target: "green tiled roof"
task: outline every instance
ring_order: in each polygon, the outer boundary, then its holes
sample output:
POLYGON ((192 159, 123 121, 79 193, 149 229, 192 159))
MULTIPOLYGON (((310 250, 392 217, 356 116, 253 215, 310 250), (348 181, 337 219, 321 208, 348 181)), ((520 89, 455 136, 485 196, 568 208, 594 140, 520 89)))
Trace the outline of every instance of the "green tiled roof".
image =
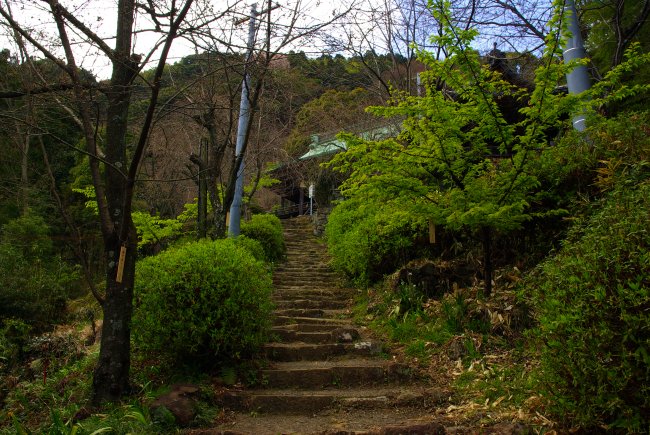
MULTIPOLYGON (((312 136, 312 141, 309 147, 309 151, 300 157, 299 160, 306 160, 319 157, 329 156, 341 151, 346 151, 346 143, 334 137, 325 141, 320 141, 317 135, 312 136)), ((364 139, 371 140, 381 140, 398 134, 400 128, 397 126, 392 125, 388 126, 382 126, 359 133, 358 136, 364 139)))

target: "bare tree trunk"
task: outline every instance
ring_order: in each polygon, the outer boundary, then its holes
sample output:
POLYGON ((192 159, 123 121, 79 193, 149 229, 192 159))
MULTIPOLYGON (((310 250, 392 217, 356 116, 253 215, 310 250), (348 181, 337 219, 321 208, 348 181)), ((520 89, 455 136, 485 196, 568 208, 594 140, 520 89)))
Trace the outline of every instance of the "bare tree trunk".
POLYGON ((134 0, 123 0, 119 2, 115 55, 119 61, 113 63, 113 71, 109 90, 107 94, 108 99, 106 137, 106 159, 113 165, 106 167, 106 197, 109 213, 113 223, 108 232, 104 232, 104 251, 107 265, 106 278, 106 295, 103 307, 104 321, 103 321, 99 361, 94 373, 93 384, 93 401, 97 403, 116 400, 129 391, 130 345, 130 330, 137 241, 137 237, 127 202, 127 179, 125 173, 127 167, 126 138, 132 83, 137 73, 137 64, 131 60, 132 32, 135 9, 134 0), (126 254, 120 266, 120 250, 126 248, 126 254), (122 275, 118 281, 117 276, 119 267, 123 266, 122 275))

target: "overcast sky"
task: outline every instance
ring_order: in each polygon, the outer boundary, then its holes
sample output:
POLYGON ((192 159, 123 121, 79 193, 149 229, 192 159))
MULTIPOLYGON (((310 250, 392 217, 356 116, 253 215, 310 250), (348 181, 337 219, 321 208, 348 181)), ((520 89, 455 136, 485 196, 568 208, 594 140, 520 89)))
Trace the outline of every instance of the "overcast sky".
MULTIPOLYGON (((117 12, 117 0, 61 0, 62 4, 112 47, 117 12)), ((62 57, 63 53, 57 46, 53 36, 55 28, 44 2, 31 0, 15 0, 10 2, 13 17, 36 35, 54 53, 62 57)), ((262 2, 227 0, 211 0, 211 5, 216 13, 232 7, 233 11, 209 26, 215 35, 227 39, 237 47, 245 44, 248 27, 247 23, 233 24, 249 14, 252 4, 256 2, 260 11, 263 7, 262 2)), ((272 18, 280 30, 287 24, 292 7, 299 1, 302 12, 299 26, 309 26, 331 19, 333 12, 341 10, 343 0, 327 1, 313 0, 284 0, 273 4, 281 6, 272 12, 272 18)), ((74 41, 74 50, 80 66, 95 73, 100 78, 107 78, 110 74, 110 61, 90 44, 84 43, 83 35, 75 35, 71 33, 71 37, 74 41)), ((173 44, 168 62, 173 63, 197 50, 193 43, 183 38, 178 38, 173 44)), ((142 32, 135 35, 134 53, 146 55, 158 40, 158 36, 152 32, 142 32)), ((307 51, 318 51, 322 48, 313 39, 307 42, 299 41, 286 48, 307 51)), ((13 53, 17 52, 12 33, 5 27, 3 33, 2 48, 8 48, 13 53)), ((138 16, 136 23, 137 29, 147 29, 153 27, 145 16, 138 16)), ((29 47, 30 55, 41 58, 40 53, 34 48, 29 47)))

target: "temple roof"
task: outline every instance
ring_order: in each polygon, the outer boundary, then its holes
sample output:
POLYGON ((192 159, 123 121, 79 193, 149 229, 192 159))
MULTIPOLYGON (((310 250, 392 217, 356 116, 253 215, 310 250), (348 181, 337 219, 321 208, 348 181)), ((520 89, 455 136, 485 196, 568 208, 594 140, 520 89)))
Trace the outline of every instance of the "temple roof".
MULTIPOLYGON (((318 135, 312 135, 312 141, 309 146, 309 151, 297 159, 302 161, 320 157, 326 157, 347 149, 345 142, 340 140, 335 136, 331 137, 327 140, 321 141, 318 135)), ((399 132, 399 125, 384 125, 357 133, 357 136, 367 140, 382 140, 392 136, 396 136, 399 132)))

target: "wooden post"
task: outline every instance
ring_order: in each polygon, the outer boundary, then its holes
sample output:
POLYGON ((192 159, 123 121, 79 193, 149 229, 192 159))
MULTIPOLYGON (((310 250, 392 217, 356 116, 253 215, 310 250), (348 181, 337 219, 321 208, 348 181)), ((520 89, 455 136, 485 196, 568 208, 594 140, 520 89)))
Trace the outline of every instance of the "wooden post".
POLYGON ((431 220, 428 221, 429 235, 429 243, 432 244, 436 244, 436 232, 435 223, 431 220))
POLYGON ((116 280, 117 283, 122 283, 123 279, 124 265, 125 267, 126 252, 127 248, 123 245, 120 250, 120 252, 117 271, 116 280))

